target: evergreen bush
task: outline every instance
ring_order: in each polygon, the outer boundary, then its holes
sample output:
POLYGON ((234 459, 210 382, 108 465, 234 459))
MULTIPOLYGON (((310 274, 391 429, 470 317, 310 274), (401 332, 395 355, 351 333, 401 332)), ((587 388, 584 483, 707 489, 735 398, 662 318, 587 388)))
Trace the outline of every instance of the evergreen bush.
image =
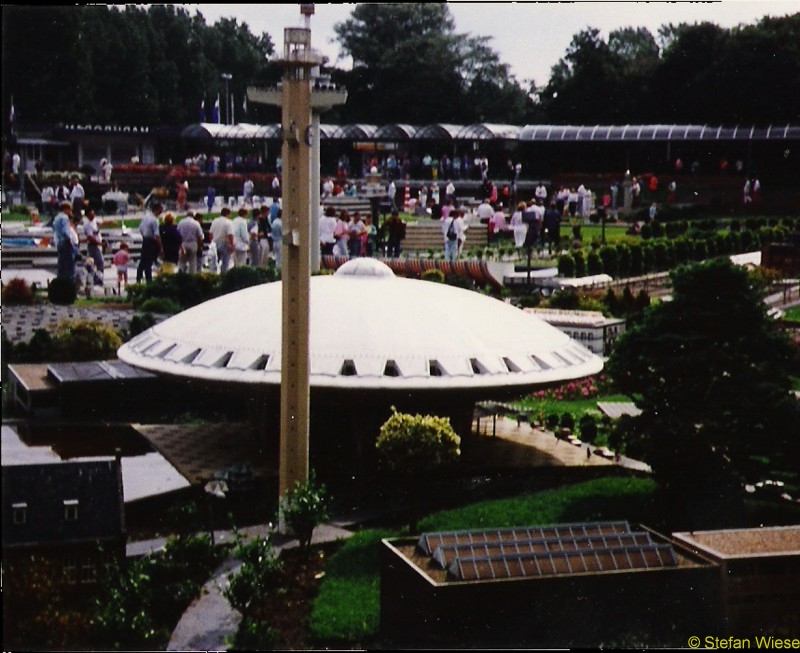
POLYGON ((599 254, 597 251, 591 250, 587 257, 587 273, 590 275, 598 275, 603 273, 603 263, 599 254))
POLYGON ((619 249, 617 246, 607 245, 600 248, 599 252, 599 256, 601 260, 601 271, 610 276, 615 278, 619 276, 619 249))
POLYGON ((580 418, 578 424, 578 428, 581 440, 588 443, 592 443, 597 439, 598 433, 598 427, 596 419, 591 413, 584 413, 580 418))
POLYGON ((573 256, 575 263, 575 277, 582 277, 586 276, 587 271, 586 260, 583 250, 574 250, 573 256))
POLYGON ((575 260, 572 254, 564 253, 559 256, 558 261, 558 274, 562 277, 575 277, 575 260))
POLYGON ((170 315, 178 313, 181 311, 181 306, 171 299, 164 297, 153 297, 146 300, 141 304, 140 309, 147 313, 151 313, 166 314, 170 315))
POLYGON ((48 283, 48 298, 51 303, 59 305, 70 305, 74 303, 77 297, 77 289, 73 280, 63 277, 57 277, 48 283))

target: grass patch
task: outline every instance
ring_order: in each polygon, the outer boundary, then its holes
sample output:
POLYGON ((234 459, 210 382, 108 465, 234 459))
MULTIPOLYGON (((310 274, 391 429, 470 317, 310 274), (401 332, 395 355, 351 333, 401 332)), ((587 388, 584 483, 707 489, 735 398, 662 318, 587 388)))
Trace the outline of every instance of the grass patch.
MULTIPOLYGON (((643 521, 652 514, 652 499, 656 486, 652 480, 632 477, 615 477, 600 479, 552 490, 547 490, 515 497, 472 504, 460 508, 433 513, 419 522, 419 532, 536 525, 564 522, 628 519, 631 523, 643 521)), ((379 551, 378 544, 382 538, 396 537, 405 533, 383 530, 367 530, 356 534, 329 560, 324 579, 312 610, 310 628, 315 641, 327 644, 360 644, 378 634, 380 612, 379 551)))
POLYGON ((22 222, 31 223, 32 219, 30 214, 26 212, 8 211, 2 211, 2 221, 6 222, 22 222))
POLYGON ((377 634, 379 626, 379 545, 380 539, 397 536, 395 532, 384 530, 365 530, 352 536, 327 563, 326 573, 311 612, 309 627, 314 640, 330 643, 358 643, 377 634))
POLYGON ((559 415, 565 412, 572 413, 576 420, 584 414, 589 413, 597 417, 601 416, 601 412, 597 407, 597 402, 630 402, 631 398, 627 395, 621 394, 610 394, 608 395, 591 397, 587 399, 559 400, 552 398, 539 399, 533 396, 529 396, 513 403, 522 412, 526 412, 538 417, 541 413, 545 415, 556 411, 559 415))
POLYGON ((783 320, 790 322, 795 322, 800 323, 800 306, 798 306, 787 309, 784 313, 783 320))

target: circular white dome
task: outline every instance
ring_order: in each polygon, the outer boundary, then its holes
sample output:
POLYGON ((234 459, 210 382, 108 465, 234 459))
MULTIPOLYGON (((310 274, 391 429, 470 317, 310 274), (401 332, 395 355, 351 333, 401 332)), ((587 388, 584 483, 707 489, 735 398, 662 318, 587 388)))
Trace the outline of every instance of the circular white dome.
MULTIPOLYGON (((319 388, 363 388, 389 390, 528 387, 591 375, 602 370, 602 359, 543 320, 501 301, 473 291, 432 282, 395 277, 387 265, 373 259, 361 258, 349 261, 333 275, 313 276, 310 281, 310 385, 319 388)), ((274 282, 231 293, 186 310, 146 330, 121 347, 117 356, 126 363, 151 371, 199 379, 260 384, 281 384, 281 282, 274 282)))

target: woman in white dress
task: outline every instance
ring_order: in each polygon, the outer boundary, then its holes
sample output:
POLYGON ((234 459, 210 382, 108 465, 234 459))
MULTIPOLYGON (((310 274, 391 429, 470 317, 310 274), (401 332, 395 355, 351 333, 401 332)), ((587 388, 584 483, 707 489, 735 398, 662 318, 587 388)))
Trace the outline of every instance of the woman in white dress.
POLYGON ((524 245, 528 229, 528 225, 522 220, 522 215, 527 207, 526 202, 522 201, 518 203, 517 210, 511 215, 510 223, 514 236, 515 245, 518 249, 524 246, 524 245))

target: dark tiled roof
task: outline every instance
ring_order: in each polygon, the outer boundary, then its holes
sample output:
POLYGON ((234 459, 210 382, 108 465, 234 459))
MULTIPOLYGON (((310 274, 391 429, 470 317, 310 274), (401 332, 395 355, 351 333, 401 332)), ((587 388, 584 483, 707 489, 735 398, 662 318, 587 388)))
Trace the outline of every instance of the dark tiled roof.
POLYGON ((2 491, 3 547, 58 544, 103 540, 120 536, 124 531, 124 509, 121 470, 118 461, 106 460, 6 466, 2 466, 2 491), (77 519, 66 520, 67 504, 77 508, 77 519), (15 510, 18 514, 23 509, 25 516, 24 523, 15 523, 15 510))

